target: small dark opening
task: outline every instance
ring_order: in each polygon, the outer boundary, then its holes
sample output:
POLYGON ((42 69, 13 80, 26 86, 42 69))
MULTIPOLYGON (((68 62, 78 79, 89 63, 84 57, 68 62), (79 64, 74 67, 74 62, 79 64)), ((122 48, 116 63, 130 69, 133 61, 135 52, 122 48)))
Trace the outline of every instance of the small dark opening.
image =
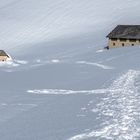
POLYGON ((134 46, 134 44, 131 45, 134 46))
POLYGON ((120 39, 120 41, 122 41, 126 42, 126 39, 120 39))
POLYGON ((130 42, 136 42, 136 39, 130 39, 130 42))
POLYGON ((115 46, 115 43, 113 43, 113 46, 115 46))
POLYGON ((124 46, 124 43, 122 43, 122 46, 124 46))
POLYGON ((113 41, 117 41, 117 39, 115 38, 110 39, 113 41))

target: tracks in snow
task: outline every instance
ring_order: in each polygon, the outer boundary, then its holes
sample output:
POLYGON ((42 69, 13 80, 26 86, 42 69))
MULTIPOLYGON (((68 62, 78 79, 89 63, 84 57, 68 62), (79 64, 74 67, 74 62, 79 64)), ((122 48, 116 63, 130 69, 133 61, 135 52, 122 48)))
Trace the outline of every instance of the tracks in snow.
MULTIPOLYGON (((99 115, 100 119, 104 120, 104 123, 101 123, 100 127, 102 127, 97 130, 94 130, 90 132, 76 135, 76 136, 70 138, 67 140, 86 140, 90 138, 102 139, 121 140, 136 140, 140 138, 140 123, 139 125, 140 117, 140 92, 139 94, 140 87, 138 82, 138 78, 140 74, 140 71, 130 70, 128 72, 124 74, 114 81, 110 87, 106 89, 88 90, 77 91, 69 90, 52 89, 34 90, 30 90, 26 91, 29 93, 36 94, 41 95, 39 94, 52 95, 61 95, 82 94, 105 94, 105 97, 102 98, 100 103, 97 104, 96 107, 91 110, 92 112, 100 114, 99 115)), ((92 103, 89 105, 95 106, 94 102, 90 101, 92 103)))
POLYGON ((113 67, 107 66, 100 63, 96 63, 83 61, 79 61, 75 63, 79 64, 83 64, 87 65, 96 66, 103 69, 107 70, 111 69, 115 69, 113 67))
POLYGON ((90 138, 100 139, 123 140, 136 140, 140 138, 140 127, 139 123, 140 119, 140 97, 139 88, 137 84, 137 79, 140 74, 140 72, 138 71, 130 70, 125 74, 121 76, 121 77, 114 81, 107 92, 107 97, 104 97, 100 103, 96 105, 96 109, 99 114, 102 119, 104 119, 104 123, 101 124, 101 128, 92 131, 87 133, 80 134, 68 139, 69 140, 86 140, 90 138))

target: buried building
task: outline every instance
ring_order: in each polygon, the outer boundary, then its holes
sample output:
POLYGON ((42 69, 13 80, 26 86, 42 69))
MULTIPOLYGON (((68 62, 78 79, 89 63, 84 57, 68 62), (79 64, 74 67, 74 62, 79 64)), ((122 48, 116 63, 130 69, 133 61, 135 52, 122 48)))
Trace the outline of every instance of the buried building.
POLYGON ((116 48, 120 47, 131 46, 140 45, 140 25, 118 25, 115 29, 110 32, 107 36, 109 39, 108 43, 108 47, 109 49, 112 48, 116 48))
POLYGON ((0 50, 0 61, 7 61, 8 59, 9 58, 10 58, 8 54, 3 50, 0 50))

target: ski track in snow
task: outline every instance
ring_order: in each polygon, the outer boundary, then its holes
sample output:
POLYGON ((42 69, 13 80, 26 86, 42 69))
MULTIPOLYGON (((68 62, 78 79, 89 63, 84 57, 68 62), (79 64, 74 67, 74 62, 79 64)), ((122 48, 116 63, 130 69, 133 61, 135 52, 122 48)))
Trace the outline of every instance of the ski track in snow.
MULTIPOLYGON (((88 90, 75 91, 71 90, 53 89, 33 90, 29 90, 27 91, 28 93, 49 95, 62 95, 85 94, 106 94, 106 95, 102 100, 101 98, 101 102, 96 105, 96 107, 91 110, 94 113, 99 113, 100 120, 103 116, 104 117, 109 119, 104 119, 104 121, 100 126, 102 127, 97 130, 94 130, 90 132, 82 133, 84 134, 79 134, 73 137, 68 139, 69 140, 86 140, 90 138, 94 138, 99 139, 101 138, 115 140, 113 139, 122 140, 138 140, 136 139, 140 137, 140 128, 139 124, 140 118, 140 110, 139 105, 140 107, 140 100, 139 89, 137 84, 137 79, 140 74, 140 71, 130 70, 128 72, 124 74, 119 78, 114 81, 110 87, 106 89, 88 90)), ((87 106, 93 106, 91 105, 95 102, 90 101, 87 106)), ((83 111, 87 110, 88 107, 83 107, 83 111)))
MULTIPOLYGON (((105 117, 103 124, 102 122, 99 129, 88 132, 81 134, 79 134, 68 139, 69 140, 86 140, 90 138, 100 139, 101 138, 115 140, 113 139, 120 140, 138 140, 136 139, 140 137, 140 127, 139 123, 140 119, 140 107, 139 109, 140 103, 140 98, 138 84, 137 79, 140 75, 140 71, 130 70, 128 72, 124 74, 114 81, 110 87, 106 89, 88 90, 75 91, 71 90, 53 89, 31 90, 26 91, 29 93, 40 95, 63 95, 84 94, 103 94, 106 96, 105 97, 101 99, 101 102, 97 104, 95 108, 91 109, 90 112, 97 113, 99 114, 99 120, 103 117, 105 117)), ((87 108, 91 106, 95 106, 94 102, 90 101, 87 106, 81 109, 85 112, 89 109, 87 108)), ((78 117, 80 116, 81 117, 81 114, 79 114, 78 117)), ((82 114, 83 117, 85 115, 83 114, 82 114)))
MULTIPOLYGON (((55 64, 63 64, 61 63, 65 64, 63 63, 67 64, 72 63, 69 61, 68 61, 61 59, 63 60, 55 58, 53 59, 38 59, 30 61, 24 60, 19 60, 15 59, 4 62, 0 62, 0 67, 6 68, 3 70, 6 72, 11 72, 25 69, 30 68, 38 67, 46 65, 55 64), (17 67, 20 68, 22 69, 17 69, 17 67)), ((95 62, 79 61, 75 62, 72 62, 74 65, 75 63, 78 64, 89 65, 101 68, 102 69, 107 70, 114 69, 113 67, 101 64, 102 63, 95 62)))
POLYGON ((0 67, 4 68, 4 71, 7 72, 12 72, 21 70, 26 69, 32 68, 35 67, 43 66, 49 64, 55 64, 62 63, 59 59, 55 59, 47 60, 38 59, 34 61, 19 60, 15 59, 13 60, 6 61, 4 62, 0 62, 0 67), (18 70, 17 68, 18 66, 18 70), (19 69, 20 68, 22 69, 19 69))
POLYGON ((83 61, 78 61, 75 63, 79 64, 83 64, 97 66, 98 67, 106 70, 113 69, 113 67, 108 66, 98 63, 89 62, 83 61))
POLYGON ((27 90, 28 93, 38 94, 39 95, 44 95, 42 94, 47 95, 65 95, 80 94, 88 94, 86 95, 91 94, 102 94, 108 92, 114 92, 114 90, 110 89, 104 89, 90 90, 81 90, 77 91, 71 90, 55 89, 43 89, 39 90, 35 89, 36 90, 27 90))
POLYGON ((62 63, 61 60, 57 59, 46 60, 38 59, 36 60, 35 61, 30 67, 36 67, 43 66, 49 64, 55 64, 62 63))
MULTIPOLYGON (((102 117, 106 117, 109 119, 104 119, 104 122, 103 122, 98 130, 93 130, 93 131, 84 133, 76 135, 68 139, 69 140, 88 140, 89 138, 98 139, 122 140, 136 140, 140 138, 140 127, 139 123, 140 119, 140 95, 137 83, 137 78, 140 74, 140 71, 130 70, 129 71, 113 82, 113 84, 109 87, 110 91, 106 90, 107 96, 102 99, 100 103, 96 105, 96 107, 91 110, 94 114, 94 112, 99 113, 99 118, 101 119, 102 117)), ((94 105, 92 101, 91 100, 89 104, 90 106, 94 105)), ((83 109, 87 109, 86 107, 83 109)))

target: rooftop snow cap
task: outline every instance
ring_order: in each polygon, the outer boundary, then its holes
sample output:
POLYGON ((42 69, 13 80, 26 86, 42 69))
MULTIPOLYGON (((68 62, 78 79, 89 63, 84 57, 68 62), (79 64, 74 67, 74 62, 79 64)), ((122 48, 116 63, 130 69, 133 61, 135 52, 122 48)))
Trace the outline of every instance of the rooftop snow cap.
POLYGON ((0 50, 0 56, 5 56, 9 57, 5 51, 4 50, 0 50))
POLYGON ((118 25, 118 26, 106 36, 109 38, 119 38, 122 39, 120 38, 125 39, 140 39, 140 25, 118 25))

